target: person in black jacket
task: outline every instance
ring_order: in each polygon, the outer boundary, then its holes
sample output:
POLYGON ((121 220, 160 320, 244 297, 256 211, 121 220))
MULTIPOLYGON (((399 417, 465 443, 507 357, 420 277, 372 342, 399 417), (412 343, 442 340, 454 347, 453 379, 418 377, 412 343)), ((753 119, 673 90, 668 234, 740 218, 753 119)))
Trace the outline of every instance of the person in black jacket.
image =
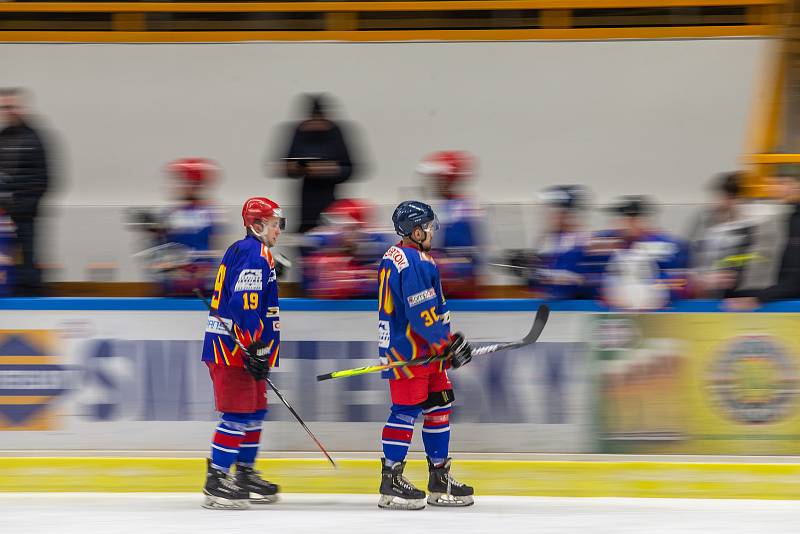
POLYGON ((285 160, 285 173, 288 177, 302 179, 300 232, 304 233, 320 224, 320 215, 336 198, 335 194, 336 186, 345 182, 353 175, 354 167, 344 134, 339 126, 328 117, 327 100, 324 95, 310 95, 308 99, 309 117, 296 126, 285 160))
POLYGON ((41 137, 31 125, 26 115, 25 102, 25 93, 21 88, 0 89, 0 112, 5 126, 0 131, 0 187, 5 194, 3 206, 16 226, 17 241, 21 250, 22 262, 17 268, 15 293, 19 295, 38 295, 42 292, 41 277, 36 258, 36 220, 39 213, 40 202, 48 187, 49 177, 46 151, 41 137))
POLYGON ((792 210, 788 219, 786 243, 780 262, 780 266, 776 283, 771 286, 757 290, 737 292, 735 296, 725 301, 725 307, 730 310, 739 311, 746 311, 754 309, 766 302, 785 299, 800 299, 800 175, 794 174, 790 176, 782 176, 774 180, 776 195, 783 203, 791 206, 792 210))

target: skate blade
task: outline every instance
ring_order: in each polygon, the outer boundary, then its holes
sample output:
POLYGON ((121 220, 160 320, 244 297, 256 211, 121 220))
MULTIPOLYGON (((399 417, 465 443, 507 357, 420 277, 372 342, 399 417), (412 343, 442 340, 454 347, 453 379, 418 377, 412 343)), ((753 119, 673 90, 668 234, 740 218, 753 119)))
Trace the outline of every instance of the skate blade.
POLYGON ((430 493, 427 499, 427 503, 433 506, 448 507, 466 507, 474 504, 473 496, 456 496, 443 493, 430 493))
POLYGON ((247 500, 241 499, 242 500, 236 499, 236 500, 208 495, 204 495, 204 500, 202 504, 202 508, 211 509, 238 510, 250 509, 250 504, 247 500))
POLYGON ((249 497, 249 503, 256 505, 260 505, 273 504, 279 500, 278 494, 270 495, 264 495, 252 492, 250 492, 249 497))
POLYGON ((386 495, 381 495, 378 503, 378 507, 384 509, 407 510, 420 510, 425 508, 425 499, 405 499, 401 497, 386 495))

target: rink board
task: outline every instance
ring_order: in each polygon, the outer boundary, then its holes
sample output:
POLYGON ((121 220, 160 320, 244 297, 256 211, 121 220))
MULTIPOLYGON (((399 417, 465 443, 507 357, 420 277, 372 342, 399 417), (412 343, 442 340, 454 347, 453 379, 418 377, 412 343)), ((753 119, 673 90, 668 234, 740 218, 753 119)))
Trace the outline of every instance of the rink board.
MULTIPOLYGON (((474 485, 477 494, 525 496, 620 497, 775 499, 800 499, 800 464, 732 463, 634 461, 516 461, 456 460, 453 473, 461 480, 474 485)), ((204 480, 205 460, 201 458, 183 458, 1 457, 0 462, 0 492, 34 491, 41 492, 199 492, 204 480)), ((338 493, 371 494, 376 492, 379 481, 379 464, 377 459, 342 459, 335 471, 323 459, 261 459, 257 465, 268 479, 279 484, 285 493, 338 493)), ((406 472, 408 478, 422 487, 427 477, 424 461, 410 460, 406 472)))

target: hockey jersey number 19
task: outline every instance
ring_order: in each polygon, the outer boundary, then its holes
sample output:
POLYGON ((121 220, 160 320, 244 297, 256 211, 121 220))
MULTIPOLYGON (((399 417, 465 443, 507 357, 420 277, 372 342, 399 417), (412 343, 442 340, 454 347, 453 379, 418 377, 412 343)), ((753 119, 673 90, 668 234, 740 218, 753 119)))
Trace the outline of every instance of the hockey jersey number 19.
MULTIPOLYGON (((433 353, 440 354, 450 339, 450 316, 442 290, 439 271, 431 256, 414 248, 393 246, 384 255, 378 269, 379 293, 379 313, 378 336, 379 353, 382 363, 413 360, 428 357, 433 353)), ((421 368, 412 366, 399 368, 384 372, 382 377, 393 379, 412 378, 421 368)), ((431 365, 439 369, 443 368, 443 361, 431 365)))
MULTIPOLYGON (((230 246, 223 257, 217 273, 211 305, 217 315, 231 326, 231 322, 235 325, 234 332, 245 347, 255 340, 262 339, 269 347, 269 366, 278 366, 280 335, 279 308, 277 281, 274 261, 269 249, 253 236, 248 236, 230 246)), ((236 367, 244 367, 241 350, 217 319, 209 314, 201 360, 236 367)))

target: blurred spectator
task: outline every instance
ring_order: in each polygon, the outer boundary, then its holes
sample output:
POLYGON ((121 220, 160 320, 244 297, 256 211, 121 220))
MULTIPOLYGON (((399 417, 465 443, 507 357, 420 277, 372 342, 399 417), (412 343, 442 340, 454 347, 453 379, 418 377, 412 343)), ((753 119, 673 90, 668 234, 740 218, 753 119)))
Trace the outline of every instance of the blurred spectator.
POLYGON ((773 179, 773 190, 776 198, 791 209, 787 225, 787 232, 786 243, 781 258, 777 281, 774 285, 758 290, 744 290, 735 292, 732 298, 726 300, 725 307, 730 310, 743 311, 755 309, 763 303, 776 300, 800 298, 800 174, 796 173, 786 175, 773 179))
POLYGON ((687 247, 683 242, 656 229, 650 219, 654 206, 643 196, 625 196, 607 209, 616 216, 616 229, 596 233, 589 241, 584 259, 584 269, 590 282, 598 288, 600 297, 613 307, 624 309, 655 309, 665 306, 670 300, 685 296, 686 287, 687 247))
POLYGON ((478 296, 477 292, 479 283, 479 254, 482 241, 479 230, 480 224, 484 217, 479 207, 465 191, 466 184, 473 176, 475 161, 472 155, 463 151, 439 151, 428 156, 418 165, 417 170, 421 175, 431 178, 434 192, 438 200, 437 212, 440 218, 441 230, 436 234, 435 257, 440 270, 443 287, 449 298, 474 298, 478 296))
POLYGON ((15 294, 20 295, 42 295, 42 276, 38 265, 37 242, 37 219, 39 215, 41 201, 48 189, 49 182, 48 161, 46 150, 41 136, 35 128, 27 109, 27 93, 22 89, 16 88, 0 89, 0 109, 5 127, 0 132, 0 179, 3 189, 11 195, 5 201, 5 208, 16 227, 17 242, 21 250, 22 261, 17 270, 15 294))
POLYGON ((166 168, 173 198, 171 206, 156 212, 148 210, 135 210, 132 215, 132 223, 147 232, 150 241, 148 249, 136 255, 147 260, 149 270, 161 286, 163 294, 171 296, 191 296, 194 288, 212 289, 213 278, 220 255, 215 238, 219 235, 221 224, 219 211, 209 199, 209 191, 218 177, 220 169, 215 162, 202 158, 183 158, 170 163, 166 168))
POLYGON ((322 215, 322 225, 307 232, 303 237, 303 243, 301 247, 303 288, 313 297, 330 299, 361 298, 375 298, 377 291, 377 266, 384 253, 393 243, 393 236, 375 227, 375 207, 367 201, 354 199, 341 199, 331 204, 322 215))
POLYGON ((299 232, 304 233, 320 224, 320 215, 335 199, 336 186, 345 182, 355 173, 355 167, 350 157, 347 140, 341 127, 330 118, 328 98, 323 94, 307 96, 308 119, 302 121, 295 127, 289 148, 284 159, 286 176, 303 180, 301 191, 301 216, 299 232))
POLYGON ((736 291, 756 287, 767 275, 772 240, 757 219, 745 214, 744 176, 739 172, 722 173, 714 179, 711 187, 714 198, 711 209, 703 208, 690 233, 690 261, 691 283, 694 296, 705 298, 722 298, 730 296, 736 291))

